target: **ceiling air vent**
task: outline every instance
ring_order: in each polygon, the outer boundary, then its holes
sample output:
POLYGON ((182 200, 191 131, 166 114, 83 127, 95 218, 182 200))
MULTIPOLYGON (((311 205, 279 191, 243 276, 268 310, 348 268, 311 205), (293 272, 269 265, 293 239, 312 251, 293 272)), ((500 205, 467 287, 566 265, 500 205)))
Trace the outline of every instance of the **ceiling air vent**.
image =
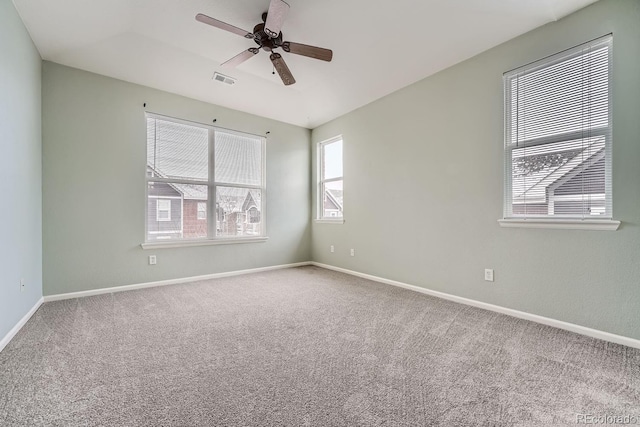
POLYGON ((217 72, 214 72, 213 79, 220 82, 230 85, 231 85, 235 84, 236 80, 235 78, 221 74, 217 72))

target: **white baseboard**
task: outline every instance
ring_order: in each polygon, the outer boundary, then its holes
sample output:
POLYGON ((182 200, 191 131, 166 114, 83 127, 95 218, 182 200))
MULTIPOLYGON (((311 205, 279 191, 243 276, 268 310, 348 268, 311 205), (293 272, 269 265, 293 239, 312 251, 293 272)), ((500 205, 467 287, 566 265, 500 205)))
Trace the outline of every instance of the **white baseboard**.
POLYGON ((174 279, 120 286, 83 291, 51 295, 44 296, 44 302, 54 301, 84 297, 110 293, 126 291, 146 288, 170 285, 205 280, 248 274, 268 271, 289 268, 311 265, 310 261, 303 262, 241 270, 209 274, 205 275, 174 279))
POLYGON ((598 339, 640 349, 640 340, 622 336, 598 330, 574 324, 525 312, 466 298, 428 289, 421 287, 350 270, 325 264, 315 262, 311 262, 312 265, 319 267, 344 273, 374 281, 403 288, 459 303, 480 308, 550 326, 598 339))
POLYGON ((41 297, 36 303, 20 320, 0 341, 0 353, 13 338, 27 322, 43 303, 45 298, 41 297))
POLYGON ((262 272, 266 271, 311 265, 352 275, 374 281, 410 290, 459 303, 484 309, 554 327, 598 339, 640 349, 640 340, 610 333, 554 319, 504 307, 429 289, 397 281, 312 261, 303 262, 219 273, 175 279, 113 287, 84 291, 44 296, 24 317, 0 342, 0 352, 44 301, 47 302, 110 293, 191 282, 262 272))

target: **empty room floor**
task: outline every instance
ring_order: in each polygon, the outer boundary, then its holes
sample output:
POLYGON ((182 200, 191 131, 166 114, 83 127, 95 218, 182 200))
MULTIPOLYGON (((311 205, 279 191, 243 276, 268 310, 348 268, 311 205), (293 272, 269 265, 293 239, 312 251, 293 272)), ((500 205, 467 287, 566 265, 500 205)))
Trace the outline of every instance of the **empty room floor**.
POLYGON ((316 267, 305 267, 45 303, 0 355, 0 424, 4 426, 105 426, 288 425, 297 426, 532 425, 542 424, 575 425, 580 414, 640 416, 640 350, 615 344, 316 267))

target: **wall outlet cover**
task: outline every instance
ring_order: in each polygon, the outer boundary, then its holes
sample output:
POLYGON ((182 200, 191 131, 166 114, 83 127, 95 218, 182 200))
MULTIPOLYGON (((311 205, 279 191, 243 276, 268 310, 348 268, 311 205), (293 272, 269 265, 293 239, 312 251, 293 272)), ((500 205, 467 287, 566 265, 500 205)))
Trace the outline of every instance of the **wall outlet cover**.
POLYGON ((494 281, 494 270, 492 269, 485 269, 484 275, 485 281, 489 281, 492 282, 494 281))

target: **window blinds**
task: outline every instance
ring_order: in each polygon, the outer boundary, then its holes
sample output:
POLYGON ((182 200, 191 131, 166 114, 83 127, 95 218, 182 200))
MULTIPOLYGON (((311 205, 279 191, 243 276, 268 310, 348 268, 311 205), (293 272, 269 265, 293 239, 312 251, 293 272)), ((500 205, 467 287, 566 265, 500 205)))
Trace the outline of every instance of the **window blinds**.
POLYGON ((209 239, 223 238, 228 239, 263 236, 265 232, 265 222, 263 213, 265 184, 265 138, 257 136, 150 114, 147 117, 147 234, 146 241, 209 239))
POLYGON ((505 97, 505 195, 504 218, 536 218, 553 217, 573 219, 612 219, 611 164, 610 76, 612 36, 606 36, 511 71, 504 75, 505 97))

